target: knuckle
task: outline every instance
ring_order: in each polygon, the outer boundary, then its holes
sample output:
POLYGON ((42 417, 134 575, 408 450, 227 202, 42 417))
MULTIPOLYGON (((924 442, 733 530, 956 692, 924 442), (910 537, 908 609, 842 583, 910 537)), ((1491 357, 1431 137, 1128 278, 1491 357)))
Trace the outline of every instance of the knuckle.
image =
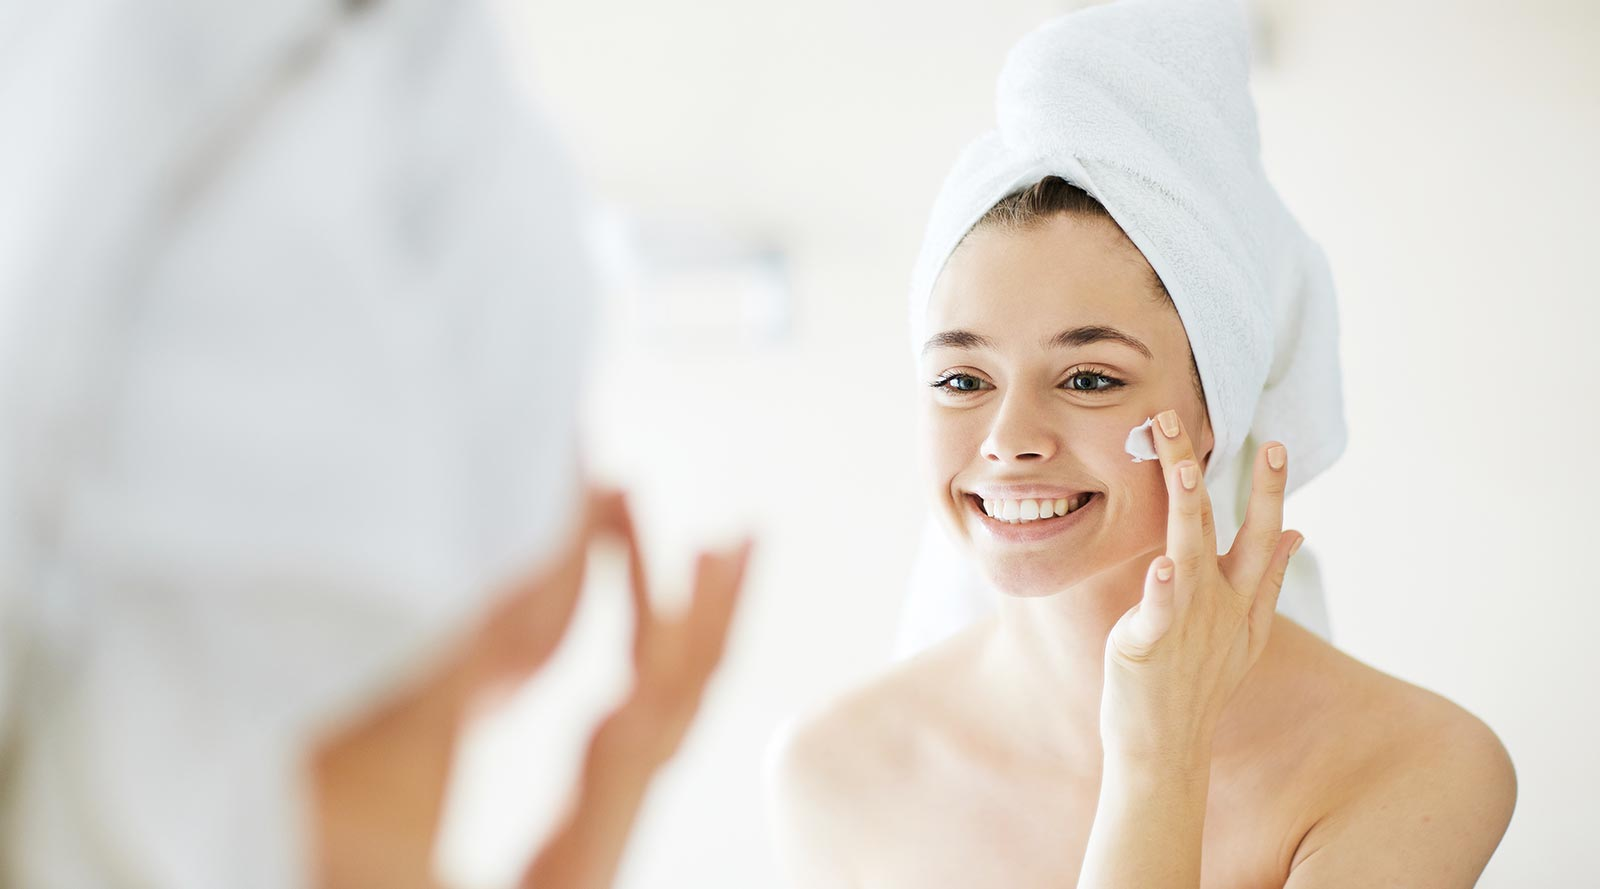
POLYGON ((1153 650, 1153 646, 1143 640, 1128 638, 1131 634, 1125 633, 1112 633, 1111 638, 1111 648, 1115 656, 1126 662, 1138 664, 1149 660, 1153 650))

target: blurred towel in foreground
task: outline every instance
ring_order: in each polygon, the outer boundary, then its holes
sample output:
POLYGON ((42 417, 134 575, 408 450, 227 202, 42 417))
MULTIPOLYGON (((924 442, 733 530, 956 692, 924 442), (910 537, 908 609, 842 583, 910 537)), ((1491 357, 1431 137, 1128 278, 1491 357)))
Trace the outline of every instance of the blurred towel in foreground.
POLYGON ((63 0, 0 15, 0 195, 0 719, 3 833, 0 885, 244 889, 301 885, 305 872, 296 760, 321 722, 387 689, 483 604, 498 582, 548 551, 576 498, 573 401, 590 296, 565 158, 513 87, 484 4, 444 0, 273 2, 63 0))

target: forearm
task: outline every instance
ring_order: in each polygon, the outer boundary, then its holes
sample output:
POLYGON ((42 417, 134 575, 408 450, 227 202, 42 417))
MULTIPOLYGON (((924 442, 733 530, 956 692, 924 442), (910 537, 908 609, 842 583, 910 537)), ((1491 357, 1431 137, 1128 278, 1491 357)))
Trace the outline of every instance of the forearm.
POLYGON ((614 717, 603 722, 592 738, 585 758, 578 796, 569 814, 552 837, 537 854, 525 876, 521 889, 605 889, 613 884, 617 868, 655 770, 651 764, 630 756, 623 736, 629 730, 614 717))
POLYGON ((1202 838, 1209 781, 1209 755, 1181 763, 1132 762, 1109 754, 1104 764, 1099 800, 1077 885, 1078 889, 1195 889, 1199 886, 1202 838))

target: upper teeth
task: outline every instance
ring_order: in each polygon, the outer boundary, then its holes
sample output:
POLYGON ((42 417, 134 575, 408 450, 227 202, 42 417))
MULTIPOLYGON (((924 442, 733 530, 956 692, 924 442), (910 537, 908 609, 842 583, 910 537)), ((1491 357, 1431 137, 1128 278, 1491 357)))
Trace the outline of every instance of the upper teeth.
POLYGON ((1071 499, 1063 498, 1053 500, 1045 499, 1029 499, 1015 500, 995 498, 982 500, 986 514, 993 518, 1012 523, 1018 523, 1066 515, 1084 505, 1090 497, 1091 493, 1083 493, 1071 499))

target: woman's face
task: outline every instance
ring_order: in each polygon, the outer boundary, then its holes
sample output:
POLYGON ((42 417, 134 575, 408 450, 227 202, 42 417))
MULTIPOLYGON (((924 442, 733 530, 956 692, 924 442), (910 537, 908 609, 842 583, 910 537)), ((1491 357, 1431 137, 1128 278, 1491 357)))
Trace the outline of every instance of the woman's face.
POLYGON ((1166 490, 1158 461, 1134 462, 1124 447, 1130 429, 1165 409, 1177 409, 1187 430, 1201 429, 1196 445, 1204 463, 1214 443, 1201 401, 1194 390, 1188 341, 1177 313, 1157 290, 1155 274, 1130 240, 1109 219, 1056 215, 1020 231, 980 227, 954 252, 933 289, 927 321, 929 336, 920 359, 926 463, 939 512, 997 589, 1017 596, 1050 595, 1165 546, 1166 490), (1065 499, 1074 510, 1064 515, 1009 523, 1003 517, 1056 511, 1065 499))

